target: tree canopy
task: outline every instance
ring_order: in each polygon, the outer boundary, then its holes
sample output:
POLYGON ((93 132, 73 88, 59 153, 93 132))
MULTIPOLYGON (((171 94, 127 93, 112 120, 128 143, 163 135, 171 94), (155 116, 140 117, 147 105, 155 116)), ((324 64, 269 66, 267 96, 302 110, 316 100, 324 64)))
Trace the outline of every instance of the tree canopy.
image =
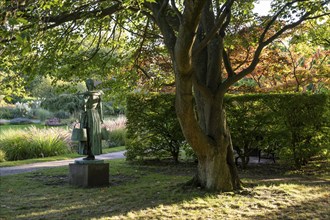
MULTIPOLYGON (((57 79, 76 79, 80 77, 98 76, 108 82, 115 77, 117 82, 111 86, 116 86, 123 79, 129 84, 137 82, 143 85, 149 84, 153 88, 165 85, 173 85, 174 79, 171 68, 171 62, 163 42, 167 39, 166 34, 174 40, 178 37, 180 24, 182 20, 183 13, 190 1, 122 1, 90 0, 78 1, 44 0, 38 1, 26 0, 24 1, 2 1, 1 6, 0 34, 1 48, 1 74, 13 72, 17 75, 48 74, 57 79), (166 24, 168 32, 164 33, 166 24)), ((303 21, 318 18, 320 23, 330 20, 323 16, 329 12, 328 1, 272 1, 272 15, 260 17, 253 13, 253 5, 255 1, 214 1, 209 5, 214 11, 213 23, 217 23, 199 48, 208 43, 212 37, 227 20, 226 28, 221 31, 226 34, 225 43, 227 53, 240 46, 247 48, 260 46, 254 60, 250 50, 250 59, 245 62, 246 67, 253 61, 257 60, 260 49, 284 32, 303 21), (248 30, 249 38, 239 40, 239 36, 244 30, 248 30), (230 13, 225 12, 226 5, 230 5, 230 13), (258 41, 264 41, 259 46, 258 41)), ((325 23, 310 33, 315 43, 329 45, 327 27, 325 23)), ((200 7, 204 4, 201 0, 200 7)), ((231 72, 229 67, 226 72, 231 72)))

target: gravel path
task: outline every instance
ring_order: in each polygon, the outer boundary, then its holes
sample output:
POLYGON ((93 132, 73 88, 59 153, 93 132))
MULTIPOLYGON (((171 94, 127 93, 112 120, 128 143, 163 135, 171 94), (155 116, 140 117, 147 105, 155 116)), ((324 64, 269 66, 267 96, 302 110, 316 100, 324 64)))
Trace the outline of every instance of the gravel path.
MULTIPOLYGON (((30 172, 35 171, 39 169, 50 168, 63 166, 67 166, 70 163, 74 163, 74 161, 78 159, 82 159, 83 157, 79 158, 77 158, 68 160, 54 161, 48 162, 44 162, 29 164, 18 166, 10 167, 6 167, 0 168, 0 176, 3 176, 16 174, 30 172)), ((124 153, 127 151, 119 151, 121 152, 117 152, 99 155, 100 156, 96 156, 96 159, 107 160, 123 158, 125 158, 124 153)))

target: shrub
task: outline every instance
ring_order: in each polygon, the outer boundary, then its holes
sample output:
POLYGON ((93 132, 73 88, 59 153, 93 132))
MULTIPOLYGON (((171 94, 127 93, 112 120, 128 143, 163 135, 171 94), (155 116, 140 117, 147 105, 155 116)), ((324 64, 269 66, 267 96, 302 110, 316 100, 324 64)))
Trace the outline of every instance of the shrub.
POLYGON ((125 116, 121 115, 116 118, 109 120, 105 120, 103 124, 102 125, 102 135, 105 140, 106 140, 109 147, 124 146, 126 143, 126 122, 127 120, 125 116))
POLYGON ((275 146, 267 142, 274 137, 268 137, 275 134, 276 129, 272 126, 274 118, 273 112, 263 102, 264 95, 243 95, 239 96, 227 95, 225 101, 227 119, 230 129, 233 146, 241 160, 243 168, 248 164, 251 153, 263 149, 269 151, 274 151, 275 146))
POLYGON ((49 118, 51 119, 47 119, 45 122, 45 125, 50 126, 61 126, 62 124, 60 119, 58 118, 49 118))
POLYGON ((277 152, 279 156, 287 161, 293 160, 298 167, 308 162, 311 157, 319 154, 325 149, 329 148, 329 128, 328 105, 327 96, 322 94, 315 94, 311 95, 305 94, 247 94, 238 96, 227 96, 226 101, 227 115, 232 134, 233 145, 239 151, 243 152, 243 156, 248 156, 252 149, 256 148, 268 151, 277 152))
POLYGON ((120 128, 122 129, 118 129, 110 131, 109 130, 109 135, 107 141, 109 147, 125 146, 126 144, 126 129, 120 128))
POLYGON ((176 117, 174 99, 173 94, 151 94, 149 95, 132 95, 127 98, 127 147, 126 145, 127 153, 127 159, 130 160, 149 157, 162 158, 171 156, 174 161, 178 161, 180 148, 184 143, 185 141, 180 128, 179 123, 176 117))
MULTIPOLYGON (((225 105, 227 114, 227 118, 231 131, 232 141, 235 148, 240 151, 240 155, 243 160, 248 158, 253 150, 263 150, 267 152, 274 152, 287 161, 294 161, 298 167, 308 162, 310 158, 316 155, 326 155, 330 150, 330 118, 329 95, 321 94, 246 94, 242 95, 227 95, 225 99, 225 105)), ((185 142, 181 132, 179 124, 175 114, 174 103, 175 98, 173 94, 166 94, 154 95, 133 95, 128 98, 127 106, 128 130, 127 135, 128 139, 127 144, 127 159, 133 159, 151 156, 159 158, 166 157, 170 154, 175 158, 179 151, 178 149, 183 146, 185 142)), ((184 147, 186 154, 191 156, 191 151, 188 147, 184 147)))
POLYGON ((63 94, 61 95, 55 96, 47 98, 43 101, 42 100, 41 106, 44 108, 53 112, 60 111, 65 111, 70 113, 71 114, 78 114, 76 113, 83 109, 84 100, 82 97, 75 94, 63 94))
POLYGON ((33 126, 26 129, 18 130, 9 129, 3 132, 0 138, 0 148, 5 154, 6 160, 20 160, 33 158, 44 157, 59 155, 67 153, 71 150, 69 145, 70 139, 70 133, 66 130, 57 128, 43 129, 39 129, 33 126))
POLYGON ((49 111, 45 109, 41 108, 37 108, 33 110, 33 115, 34 113, 35 118, 39 119, 40 121, 44 121, 49 118, 53 117, 53 113, 52 113, 49 111))
POLYGON ((15 113, 15 109, 16 108, 7 106, 5 107, 0 107, 0 119, 10 119, 14 118, 15 113))
POLYGON ((5 158, 6 156, 4 151, 0 149, 0 162, 2 162, 6 161, 5 158))
POLYGON ((55 111, 54 116, 55 118, 64 119, 68 119, 72 116, 71 115, 69 112, 62 110, 60 110, 56 112, 55 111))
POLYGON ((280 155, 283 157, 292 158, 294 161, 296 166, 299 167, 307 163, 310 159, 312 157, 319 154, 326 149, 330 149, 330 134, 329 130, 330 126, 329 108, 330 110, 329 101, 329 96, 322 94, 316 94, 312 95, 306 94, 285 94, 272 97, 272 100, 267 100, 267 104, 270 106, 277 106, 277 108, 272 108, 280 120, 276 121, 279 125, 282 121, 283 129, 287 135, 286 143, 282 142, 283 144, 281 148, 280 155))

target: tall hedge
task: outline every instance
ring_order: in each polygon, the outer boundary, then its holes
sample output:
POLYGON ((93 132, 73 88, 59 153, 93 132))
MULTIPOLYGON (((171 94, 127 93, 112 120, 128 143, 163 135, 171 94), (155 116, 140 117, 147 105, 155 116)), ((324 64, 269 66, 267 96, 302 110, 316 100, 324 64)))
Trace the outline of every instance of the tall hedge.
POLYGON ((225 104, 227 120, 229 125, 234 149, 237 153, 242 162, 242 166, 245 167, 249 161, 249 157, 252 153, 261 149, 268 152, 273 152, 277 143, 271 141, 275 140, 279 140, 275 137, 279 134, 280 130, 278 124, 273 122, 277 119, 276 118, 273 111, 270 111, 269 107, 264 103, 264 99, 271 96, 255 94, 247 94, 245 95, 227 95, 225 98, 225 104))
POLYGON ((248 157, 250 152, 254 149, 262 149, 262 150, 275 153, 282 158, 294 162, 298 167, 304 164, 313 156, 330 150, 329 141, 330 135, 329 130, 330 124, 329 109, 329 96, 324 94, 249 94, 245 95, 227 96, 225 101, 226 105, 228 122, 231 130, 234 148, 241 150, 242 161, 244 162, 244 156, 248 157))
POLYGON ((280 155, 293 159, 297 167, 307 163, 312 156, 319 154, 323 151, 330 151, 330 121, 329 112, 330 108, 329 101, 330 103, 329 96, 324 94, 315 94, 311 95, 305 94, 284 94, 282 95, 274 95, 269 99, 266 100, 266 104, 271 107, 278 119, 276 122, 282 125, 286 134, 284 137, 287 139, 282 140, 282 145, 280 149, 280 155))
MULTIPOLYGON (((228 122, 231 130, 233 144, 235 149, 239 152, 243 162, 247 163, 250 153, 255 149, 261 149, 265 151, 274 152, 282 158, 293 162, 298 166, 304 164, 313 156, 318 154, 330 152, 330 130, 329 95, 321 94, 246 94, 242 95, 227 95, 225 99, 225 103, 228 122)), ((152 156, 159 157, 171 155, 177 160, 179 149, 185 143, 175 114, 173 94, 153 94, 151 95, 133 95, 128 98, 127 108, 128 128, 128 136, 129 140, 128 149, 128 159, 141 158, 148 156, 152 156)))
POLYGON ((150 94, 146 95, 132 95, 127 98, 127 135, 128 139, 127 142, 127 160, 139 159, 138 158, 142 159, 147 157, 156 158, 172 157, 174 161, 178 161, 180 147, 184 144, 185 140, 183 136, 176 116, 174 98, 173 94, 150 94))

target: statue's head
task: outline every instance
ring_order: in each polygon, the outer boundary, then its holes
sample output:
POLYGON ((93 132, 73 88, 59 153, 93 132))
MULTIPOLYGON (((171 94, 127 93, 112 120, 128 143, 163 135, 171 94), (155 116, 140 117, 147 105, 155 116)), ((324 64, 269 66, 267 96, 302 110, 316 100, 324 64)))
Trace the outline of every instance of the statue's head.
POLYGON ((94 82, 94 80, 92 79, 87 79, 85 83, 86 83, 86 86, 89 91, 95 89, 94 82))

